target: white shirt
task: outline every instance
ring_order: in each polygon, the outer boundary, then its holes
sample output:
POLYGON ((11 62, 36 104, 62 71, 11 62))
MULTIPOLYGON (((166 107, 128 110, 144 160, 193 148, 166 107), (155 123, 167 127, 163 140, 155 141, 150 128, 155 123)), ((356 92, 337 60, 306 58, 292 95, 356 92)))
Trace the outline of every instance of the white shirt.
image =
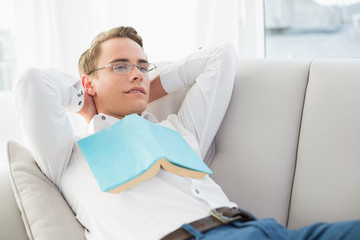
MULTIPOLYGON (((76 142, 80 138, 74 136, 72 128, 66 113, 66 108, 77 112, 83 105, 83 94, 78 79, 52 70, 43 70, 29 69, 17 84, 14 92, 20 120, 23 126, 28 146, 41 169, 59 188, 81 223, 86 229, 86 239, 106 240, 117 239, 158 239, 186 223, 208 216, 210 209, 223 206, 234 207, 234 203, 230 202, 219 186, 208 176, 201 179, 195 179, 184 177, 162 170, 153 178, 118 194, 114 194, 101 192, 76 142)), ((236 57, 232 48, 228 45, 222 45, 218 47, 200 50, 190 56, 165 67, 160 76, 163 87, 169 93, 182 88, 190 88, 178 113, 157 124, 177 130, 197 153, 204 159, 222 120, 230 100, 236 68, 236 57)), ((120 120, 103 114, 98 114, 91 121, 89 129, 90 134, 110 126, 120 120)), ((153 122, 158 122, 151 114, 143 113, 143 117, 153 122)))

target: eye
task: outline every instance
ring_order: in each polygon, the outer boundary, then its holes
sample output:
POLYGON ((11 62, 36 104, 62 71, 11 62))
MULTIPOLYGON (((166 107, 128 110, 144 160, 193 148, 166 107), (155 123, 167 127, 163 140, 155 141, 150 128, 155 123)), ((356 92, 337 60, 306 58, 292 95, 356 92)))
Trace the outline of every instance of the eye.
POLYGON ((149 66, 149 64, 140 64, 138 67, 138 69, 142 72, 148 72, 149 66))
POLYGON ((113 65, 113 68, 115 72, 122 71, 126 71, 128 67, 128 64, 124 63, 117 63, 113 65))

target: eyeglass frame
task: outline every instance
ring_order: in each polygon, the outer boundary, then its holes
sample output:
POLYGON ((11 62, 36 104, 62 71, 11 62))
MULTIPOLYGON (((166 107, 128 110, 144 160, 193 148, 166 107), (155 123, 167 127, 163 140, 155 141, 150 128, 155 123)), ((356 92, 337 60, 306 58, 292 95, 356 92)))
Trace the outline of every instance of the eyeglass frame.
POLYGON ((158 67, 155 64, 146 62, 142 63, 143 64, 148 64, 150 68, 151 64, 153 67, 145 72, 141 71, 139 67, 140 67, 140 64, 132 64, 126 61, 116 61, 116 62, 109 64, 103 67, 98 68, 90 71, 88 74, 89 75, 94 72, 110 67, 113 67, 113 71, 116 73, 122 74, 126 74, 130 73, 133 69, 134 66, 136 66, 141 73, 146 74, 151 71, 156 69, 158 67), (126 73, 120 73, 114 69, 114 65, 118 63, 127 63, 132 68, 126 73))

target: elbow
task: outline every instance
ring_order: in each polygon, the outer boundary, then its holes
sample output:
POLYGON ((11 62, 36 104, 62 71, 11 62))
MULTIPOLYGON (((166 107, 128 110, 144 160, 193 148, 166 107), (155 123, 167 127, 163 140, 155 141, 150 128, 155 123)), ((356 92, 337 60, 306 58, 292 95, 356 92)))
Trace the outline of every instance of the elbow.
POLYGON ((23 95, 24 93, 32 91, 38 88, 41 83, 41 82, 43 78, 43 74, 41 70, 36 68, 28 68, 22 75, 16 83, 14 87, 14 95, 16 96, 23 95))
POLYGON ((224 43, 219 46, 219 50, 218 54, 221 60, 227 65, 235 71, 238 61, 238 57, 235 49, 232 45, 228 43, 224 43))
POLYGON ((238 57, 235 49, 231 44, 225 43, 226 44, 221 44, 218 48, 216 62, 217 60, 217 65, 219 70, 219 74, 223 75, 225 72, 228 77, 227 79, 232 82, 234 81, 238 63, 238 57))
POLYGON ((47 75, 46 71, 41 69, 33 68, 28 68, 22 75, 16 83, 14 87, 13 92, 15 100, 27 101, 32 99, 37 98, 43 95, 52 95, 56 94, 56 86, 51 81, 47 75))

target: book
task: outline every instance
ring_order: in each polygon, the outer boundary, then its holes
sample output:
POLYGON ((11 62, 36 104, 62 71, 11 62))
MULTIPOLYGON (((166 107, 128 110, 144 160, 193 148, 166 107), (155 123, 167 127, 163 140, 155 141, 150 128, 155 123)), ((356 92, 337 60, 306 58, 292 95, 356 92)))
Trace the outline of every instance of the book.
POLYGON ((181 176, 196 178, 201 178, 208 174, 212 174, 212 172, 204 162, 188 144, 182 136, 176 131, 151 122, 143 118, 136 114, 132 114, 126 116, 118 122, 107 128, 85 138, 81 139, 77 142, 99 186, 102 192, 118 193, 143 182, 155 176, 161 168, 181 176))

